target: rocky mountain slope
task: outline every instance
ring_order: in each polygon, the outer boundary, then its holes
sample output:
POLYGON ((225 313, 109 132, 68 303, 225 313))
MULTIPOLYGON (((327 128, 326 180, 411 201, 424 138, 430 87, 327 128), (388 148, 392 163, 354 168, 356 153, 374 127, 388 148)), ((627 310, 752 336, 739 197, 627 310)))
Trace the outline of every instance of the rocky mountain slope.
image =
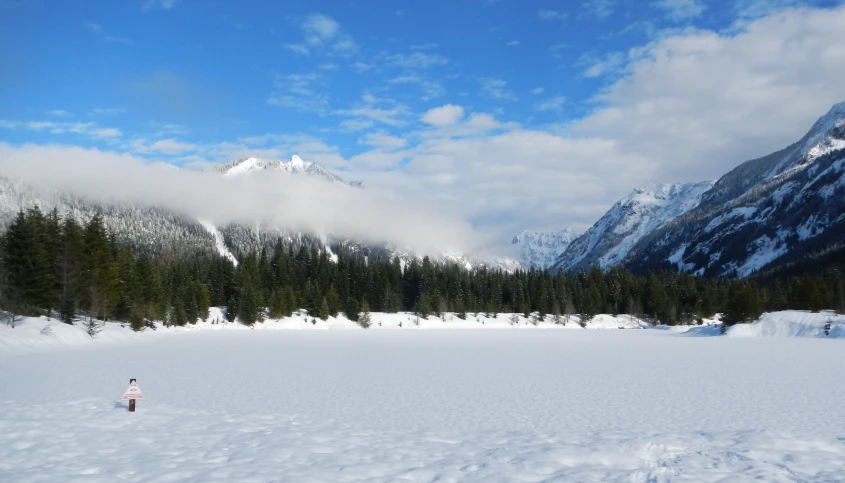
POLYGON ((713 186, 713 182, 701 182, 702 183, 652 185, 642 189, 636 189, 628 196, 619 201, 586 232, 571 242, 550 267, 554 270, 575 271, 590 268, 597 265, 604 269, 618 264, 626 257, 631 249, 645 236, 694 208, 700 203, 702 195, 713 186))
POLYGON ((845 239, 845 103, 839 103, 818 120, 800 141, 778 152, 742 164, 718 180, 712 188, 702 196, 699 206, 643 238, 624 261, 628 267, 638 270, 659 267, 670 267, 701 274, 745 277, 780 259, 795 260, 821 252, 842 244, 845 239))
POLYGON ((549 268, 566 249, 579 235, 573 230, 568 227, 560 231, 541 232, 526 230, 513 238, 512 243, 518 250, 518 259, 522 266, 527 268, 544 269, 549 268))

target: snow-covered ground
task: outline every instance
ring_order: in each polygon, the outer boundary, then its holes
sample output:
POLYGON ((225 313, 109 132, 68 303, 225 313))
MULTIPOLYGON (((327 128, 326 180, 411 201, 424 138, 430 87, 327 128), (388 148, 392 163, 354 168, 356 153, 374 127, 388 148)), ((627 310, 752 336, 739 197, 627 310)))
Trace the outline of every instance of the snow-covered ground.
POLYGON ((51 335, 40 335, 42 320, 29 319, 14 329, 0 325, 0 481, 154 481, 158 482, 379 481, 845 481, 845 352, 842 341, 817 338, 693 337, 678 330, 534 330, 530 323, 507 330, 209 330, 237 327, 214 323, 187 330, 162 329, 136 334, 111 324, 93 341, 77 340, 57 323, 51 335), (136 378, 146 397, 132 415, 120 399, 130 377, 136 378), (66 338, 30 351, 12 351, 8 338, 14 330, 18 341, 66 338))
POLYGON ((741 324, 731 327, 727 333, 729 336, 740 337, 812 337, 835 338, 845 338, 845 315, 838 315, 832 312, 826 312, 814 313, 806 311, 783 311, 772 313, 766 313, 756 322, 752 324, 741 324), (825 335, 824 328, 828 321, 831 325, 829 335, 825 335))

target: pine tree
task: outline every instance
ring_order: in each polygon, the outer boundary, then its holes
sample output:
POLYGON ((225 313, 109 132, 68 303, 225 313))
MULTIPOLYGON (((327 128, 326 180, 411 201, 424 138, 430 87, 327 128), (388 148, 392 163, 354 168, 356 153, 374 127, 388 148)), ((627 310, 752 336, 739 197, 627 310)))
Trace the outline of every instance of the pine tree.
POLYGON ((319 313, 319 318, 324 321, 328 320, 329 316, 329 308, 328 304, 327 299, 328 298, 324 297, 323 298, 319 313))
POLYGON ((361 305, 361 311, 358 315, 357 321, 361 327, 367 329, 372 325, 372 319, 369 305, 365 299, 361 305))
POLYGON ((275 291, 270 303, 270 318, 275 319, 280 319, 290 315, 290 309, 287 304, 286 291, 286 287, 278 287, 275 291))
POLYGON ((342 306, 340 296, 334 285, 330 285, 329 289, 328 294, 325 299, 326 303, 327 303, 328 315, 332 317, 337 317, 340 311, 342 306))

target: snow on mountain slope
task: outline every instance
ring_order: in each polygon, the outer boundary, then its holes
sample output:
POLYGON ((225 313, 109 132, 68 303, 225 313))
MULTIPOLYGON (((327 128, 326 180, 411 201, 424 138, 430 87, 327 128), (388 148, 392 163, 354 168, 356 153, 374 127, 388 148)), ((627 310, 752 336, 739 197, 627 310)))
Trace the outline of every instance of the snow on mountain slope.
POLYGON ((823 116, 800 141, 776 153, 744 163, 718 180, 712 189, 704 195, 699 206, 674 222, 645 236, 624 263, 635 270, 669 266, 701 274, 747 276, 781 259, 797 259, 845 241, 845 121, 845 103, 839 103, 823 116))
POLYGON ((303 161, 298 155, 293 155, 290 161, 272 160, 253 157, 246 157, 225 165, 215 168, 216 172, 228 176, 235 176, 256 171, 269 170, 274 170, 294 174, 306 174, 319 177, 331 182, 337 182, 357 186, 361 183, 348 183, 339 176, 323 166, 317 163, 303 161))
POLYGON ((214 237, 216 247, 219 254, 229 260, 236 268, 238 265, 238 261, 234 254, 229 249, 226 245, 223 235, 212 223, 200 220, 200 224, 214 237))
POLYGON ((214 239, 198 221, 187 216, 162 208, 135 204, 127 202, 103 203, 94 202, 64 193, 43 189, 36 189, 23 181, 11 179, 0 175, 0 229, 5 228, 20 211, 38 207, 45 212, 56 209, 61 216, 71 215, 84 224, 96 215, 100 215, 106 228, 115 234, 120 241, 155 252, 167 247, 177 253, 187 255, 202 253, 210 254, 215 251, 214 239))
POLYGON ((619 201, 585 233, 571 242, 567 248, 552 265, 552 269, 570 271, 589 268, 597 264, 603 269, 613 266, 621 262, 632 248, 646 235, 670 222, 698 205, 703 194, 713 186, 713 182, 699 182, 701 183, 651 185, 642 189, 636 189, 628 196, 619 201))
POLYGON ((580 235, 568 227, 560 231, 540 232, 526 230, 513 238, 512 243, 518 247, 518 260, 525 268, 545 269, 551 266, 556 259, 563 253, 573 240, 580 235))

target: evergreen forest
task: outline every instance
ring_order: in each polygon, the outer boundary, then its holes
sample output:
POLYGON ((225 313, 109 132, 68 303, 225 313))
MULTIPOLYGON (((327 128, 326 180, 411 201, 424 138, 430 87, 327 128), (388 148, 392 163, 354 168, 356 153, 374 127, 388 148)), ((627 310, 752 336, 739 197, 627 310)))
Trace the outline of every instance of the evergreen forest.
POLYGON ((127 321, 138 331, 158 320, 168 325, 186 325, 208 317, 209 306, 225 308, 228 320, 250 325, 265 319, 286 317, 298 310, 307 310, 310 317, 324 319, 342 313, 365 326, 369 324, 369 312, 412 312, 423 318, 450 312, 461 318, 470 313, 519 313, 557 322, 576 313, 586 322, 597 314, 629 314, 659 324, 693 324, 721 312, 727 325, 754 320, 764 311, 791 309, 821 310, 830 308, 845 313, 845 278, 838 264, 803 272, 794 270, 746 279, 707 278, 669 271, 634 273, 619 268, 572 273, 524 270, 513 273, 484 269, 469 270, 455 265, 431 263, 428 258, 404 264, 398 258, 386 259, 337 246, 331 248, 337 257, 335 262, 317 240, 277 241, 274 248, 239 255, 238 265, 218 255, 177 256, 173 252, 147 253, 119 243, 97 215, 85 223, 36 208, 20 212, 0 237, 0 307, 6 314, 54 316, 69 324, 80 318, 127 321))

